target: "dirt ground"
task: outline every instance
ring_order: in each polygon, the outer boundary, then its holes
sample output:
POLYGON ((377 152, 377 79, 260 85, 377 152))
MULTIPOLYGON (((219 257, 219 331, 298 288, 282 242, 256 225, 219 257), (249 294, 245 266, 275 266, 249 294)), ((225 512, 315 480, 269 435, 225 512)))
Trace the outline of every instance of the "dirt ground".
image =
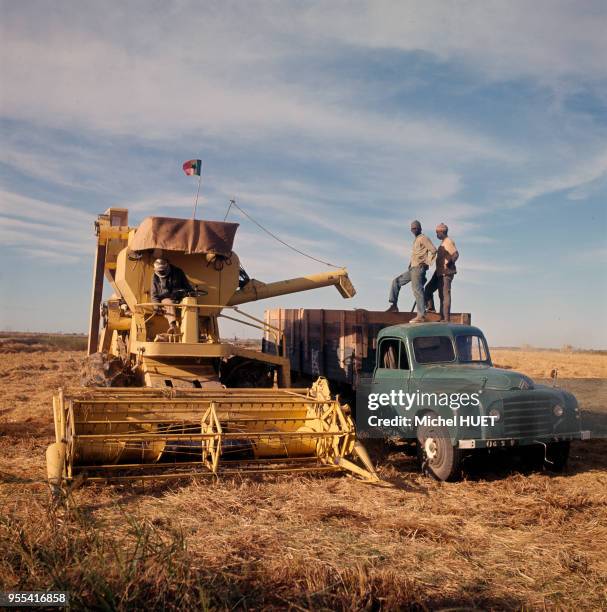
MULTIPOLYGON (((375 455, 381 476, 394 485, 390 488, 374 487, 344 476, 244 479, 130 487, 81 487, 72 493, 68 508, 53 508, 44 481, 44 451, 52 437, 51 394, 56 387, 73 384, 84 355, 76 350, 0 354, 0 590, 69 590, 74 609, 291 609, 295 610, 414 609, 606 609, 607 603, 607 440, 600 439, 574 444, 569 469, 561 475, 519 473, 506 466, 480 466, 461 483, 439 483, 419 475, 413 459, 391 450, 375 455)), ((493 361, 544 378, 552 367, 559 367, 559 384, 577 394, 587 424, 600 425, 607 417, 606 355, 565 355, 561 353, 496 351, 493 361)))

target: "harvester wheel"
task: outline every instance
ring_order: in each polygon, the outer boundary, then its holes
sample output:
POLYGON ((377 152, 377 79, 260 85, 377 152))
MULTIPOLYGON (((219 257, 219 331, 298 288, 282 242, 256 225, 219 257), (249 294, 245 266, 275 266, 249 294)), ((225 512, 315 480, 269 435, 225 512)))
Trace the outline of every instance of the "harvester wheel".
POLYGON ((265 363, 249 359, 245 359, 240 357, 233 357, 222 365, 221 378, 221 382, 228 387, 237 388, 271 388, 273 383, 272 369, 265 363))
MULTIPOLYGON (((442 481, 458 481, 461 475, 461 451, 454 447, 451 441, 448 429, 444 427, 427 425, 421 425, 417 430, 417 456, 422 472, 442 481)), ((437 417, 436 413, 429 413, 430 417, 437 417)))
POLYGON ((47 477, 53 503, 58 504, 61 500, 65 498, 64 483, 64 477, 66 458, 67 447, 65 443, 53 443, 48 447, 46 452, 47 468, 47 477))

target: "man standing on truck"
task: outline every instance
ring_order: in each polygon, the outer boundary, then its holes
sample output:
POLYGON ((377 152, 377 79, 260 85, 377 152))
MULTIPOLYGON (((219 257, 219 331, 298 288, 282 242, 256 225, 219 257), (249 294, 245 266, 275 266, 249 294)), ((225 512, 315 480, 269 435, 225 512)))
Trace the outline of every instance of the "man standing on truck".
POLYGON ((446 224, 440 223, 436 228, 437 238, 441 240, 438 250, 436 261, 436 269, 433 276, 426 286, 424 292, 427 312, 435 312, 433 294, 438 289, 440 304, 441 321, 450 321, 451 297, 451 286, 453 278, 457 271, 455 264, 459 256, 457 249, 454 242, 448 235, 448 228, 446 224))
POLYGON ((386 312, 398 312, 398 308, 397 304, 400 288, 411 281, 413 294, 416 300, 417 316, 411 320, 412 323, 423 322, 425 313, 424 286, 426 279, 426 272, 433 263, 436 257, 437 251, 430 239, 423 234, 420 221, 414 220, 411 224, 410 228, 415 238, 413 245, 411 258, 408 270, 397 277, 393 280, 390 292, 389 299, 391 305, 386 312))
MULTIPOLYGON (((188 280, 184 272, 179 268, 170 264, 166 259, 159 258, 154 261, 154 272, 151 289, 151 302, 165 305, 163 309, 166 318, 169 323, 169 328, 168 333, 172 334, 177 333, 176 310, 173 305, 179 303, 186 293, 194 291, 188 280)), ((157 306, 157 312, 161 310, 162 306, 157 306)))

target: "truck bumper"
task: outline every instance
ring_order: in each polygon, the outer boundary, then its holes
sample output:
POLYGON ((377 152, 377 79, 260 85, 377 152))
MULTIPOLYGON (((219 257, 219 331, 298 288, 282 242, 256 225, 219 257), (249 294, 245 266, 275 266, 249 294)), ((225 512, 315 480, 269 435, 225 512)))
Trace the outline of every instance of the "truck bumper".
POLYGON ((457 447, 461 449, 502 448, 507 448, 537 444, 544 444, 552 442, 568 441, 573 440, 587 440, 591 438, 591 432, 587 430, 582 431, 562 433, 531 437, 507 438, 483 439, 465 439, 459 440, 457 447))

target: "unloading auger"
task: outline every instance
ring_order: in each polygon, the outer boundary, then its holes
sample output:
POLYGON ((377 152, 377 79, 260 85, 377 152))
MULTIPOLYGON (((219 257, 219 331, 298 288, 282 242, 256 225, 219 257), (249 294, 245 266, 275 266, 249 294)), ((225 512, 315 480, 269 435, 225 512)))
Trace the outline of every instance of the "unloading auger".
POLYGON ((281 350, 283 343, 278 330, 239 310, 240 303, 332 285, 346 298, 356 293, 344 269, 266 284, 247 277, 231 247, 238 224, 157 217, 146 218, 137 229, 129 227, 126 209, 110 209, 96 221, 97 247, 89 339, 90 364, 98 366, 93 386, 62 390, 52 399, 56 441, 47 448, 48 481, 55 487, 74 480, 111 481, 163 479, 227 474, 346 471, 372 483, 379 480, 364 448, 357 438, 349 408, 332 397, 326 380, 321 378, 309 388, 290 388, 290 363, 281 350), (168 323, 150 297, 154 258, 163 257, 183 270, 195 290, 177 305, 178 332, 167 330, 168 323), (218 319, 223 316, 276 335, 277 354, 271 355, 220 340, 218 319), (104 275, 114 290, 112 297, 101 305, 104 275))

